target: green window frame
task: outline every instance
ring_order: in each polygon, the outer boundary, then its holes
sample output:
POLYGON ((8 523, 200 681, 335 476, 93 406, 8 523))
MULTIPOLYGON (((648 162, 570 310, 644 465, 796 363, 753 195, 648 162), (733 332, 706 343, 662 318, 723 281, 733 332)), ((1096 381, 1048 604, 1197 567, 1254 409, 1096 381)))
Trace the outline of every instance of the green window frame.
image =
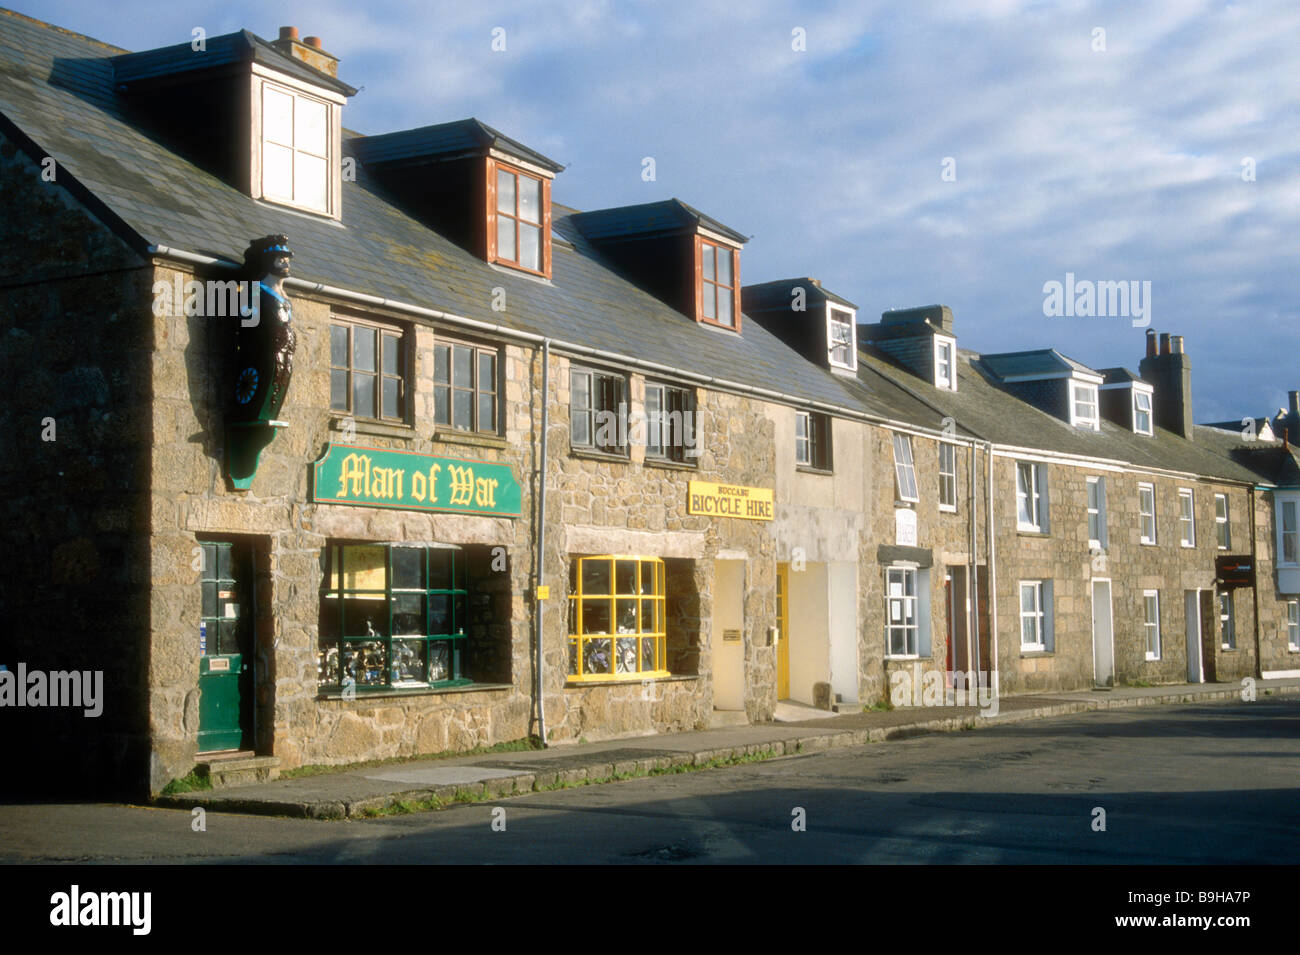
POLYGON ((318 648, 318 683, 322 689, 354 687, 357 692, 466 685, 473 682, 463 671, 470 616, 467 555, 462 548, 443 545, 414 545, 354 542, 330 544, 325 548, 318 648))
POLYGON ((569 681, 634 680, 669 676, 666 657, 666 621, 665 564, 660 558, 632 555, 596 555, 572 560, 569 602, 569 681))
POLYGON ((498 372, 500 365, 498 348, 443 339, 434 345, 434 422, 439 427, 481 433, 498 434, 499 390, 498 372))
POLYGON ((225 655, 241 653, 239 629, 248 617, 238 612, 242 596, 237 589, 232 542, 206 542, 200 541, 202 566, 200 570, 201 604, 201 655, 225 655), (229 605, 236 609, 228 612, 229 605))

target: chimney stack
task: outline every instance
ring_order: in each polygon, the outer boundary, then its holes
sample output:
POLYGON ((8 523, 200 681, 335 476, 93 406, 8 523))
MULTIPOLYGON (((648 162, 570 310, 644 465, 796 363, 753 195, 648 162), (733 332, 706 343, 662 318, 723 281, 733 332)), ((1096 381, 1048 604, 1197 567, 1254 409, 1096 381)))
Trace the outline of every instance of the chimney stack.
POLYGON ((1288 391, 1289 410, 1292 415, 1300 415, 1300 391, 1288 391))
POLYGON ((1154 350, 1155 334, 1150 328, 1147 332, 1147 355, 1140 361, 1139 374, 1154 386, 1153 409, 1156 424, 1190 441, 1193 437, 1193 426, 1190 372, 1190 360, 1184 349, 1183 336, 1163 333, 1159 336, 1160 347, 1158 355, 1154 350))
POLYGON ((314 36, 309 36, 300 41, 298 28, 293 26, 281 26, 279 32, 279 38, 271 43, 272 47, 285 56, 296 59, 337 79, 337 70, 338 58, 323 50, 321 38, 314 36))

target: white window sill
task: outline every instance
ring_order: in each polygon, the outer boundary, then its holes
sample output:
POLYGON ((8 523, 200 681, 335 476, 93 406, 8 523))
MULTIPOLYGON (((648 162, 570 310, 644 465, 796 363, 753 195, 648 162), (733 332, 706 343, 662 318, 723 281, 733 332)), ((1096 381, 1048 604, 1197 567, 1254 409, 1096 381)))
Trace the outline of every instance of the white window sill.
POLYGON ((1033 644, 1027 645, 1022 643, 1020 649, 1022 653, 1043 653, 1048 652, 1044 644, 1033 644))
POLYGON ((1157 542, 1154 540, 1140 539, 1140 544, 1144 546, 1157 546, 1157 542))
POLYGON ((1157 654, 1153 654, 1148 651, 1145 655, 1146 661, 1151 662, 1157 662, 1160 660, 1160 656, 1157 654))
POLYGON ((1180 542, 1180 546, 1185 549, 1194 549, 1196 545, 1193 543, 1188 543, 1183 541, 1180 542))
POLYGON ((906 655, 894 655, 886 654, 883 660, 890 661, 910 661, 921 660, 920 656, 916 654, 906 655))
POLYGON ((939 504, 939 511, 943 513, 956 513, 958 508, 954 505, 949 505, 939 504))

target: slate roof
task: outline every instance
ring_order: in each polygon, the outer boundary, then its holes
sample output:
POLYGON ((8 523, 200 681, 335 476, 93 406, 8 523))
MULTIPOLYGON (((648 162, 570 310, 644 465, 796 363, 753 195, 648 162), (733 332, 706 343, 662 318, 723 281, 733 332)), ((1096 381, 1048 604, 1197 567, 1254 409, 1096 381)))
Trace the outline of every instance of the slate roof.
POLYGON ((1130 383, 1134 382, 1146 385, 1152 384, 1128 369, 1121 367, 1113 367, 1115 368, 1099 369, 1096 373, 1102 376, 1105 384, 1130 383))
POLYGON ((794 288, 804 288, 806 304, 818 304, 828 301, 856 311, 855 304, 823 287, 818 279, 810 277, 798 277, 748 285, 742 288, 742 297, 746 313, 765 311, 791 311, 794 288))
POLYGON ((370 136, 354 136, 349 142, 353 155, 361 162, 371 164, 402 162, 423 159, 445 159, 465 155, 480 154, 493 148, 556 172, 562 171, 564 166, 509 137, 475 118, 370 136))
POLYGON ((575 223, 585 236, 596 243, 633 237, 675 234, 694 230, 701 226, 743 244, 749 238, 676 198, 657 202, 582 212, 575 217, 575 223))
POLYGON ((1100 377, 1100 373, 1060 353, 1053 348, 1027 351, 999 353, 982 355, 981 361, 988 370, 1004 381, 1014 378, 1027 378, 1077 372, 1100 377))

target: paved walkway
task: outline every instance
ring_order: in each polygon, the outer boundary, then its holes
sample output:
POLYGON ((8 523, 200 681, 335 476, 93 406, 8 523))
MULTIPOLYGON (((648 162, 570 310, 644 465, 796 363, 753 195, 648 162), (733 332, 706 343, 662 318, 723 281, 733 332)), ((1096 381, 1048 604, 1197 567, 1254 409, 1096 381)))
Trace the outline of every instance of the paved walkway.
MULTIPOLYGON (((359 818, 403 803, 433 805, 502 797, 573 784, 607 781, 624 776, 744 757, 769 757, 866 744, 870 742, 1098 710, 1161 704, 1241 699, 1241 684, 1192 684, 1008 697, 999 700, 997 716, 983 716, 977 707, 911 707, 847 714, 793 723, 773 723, 578 744, 561 744, 545 750, 423 760, 336 771, 245 786, 157 797, 155 803, 164 806, 324 819, 359 818)), ((1300 679, 1257 680, 1257 694, 1300 694, 1300 679)))

